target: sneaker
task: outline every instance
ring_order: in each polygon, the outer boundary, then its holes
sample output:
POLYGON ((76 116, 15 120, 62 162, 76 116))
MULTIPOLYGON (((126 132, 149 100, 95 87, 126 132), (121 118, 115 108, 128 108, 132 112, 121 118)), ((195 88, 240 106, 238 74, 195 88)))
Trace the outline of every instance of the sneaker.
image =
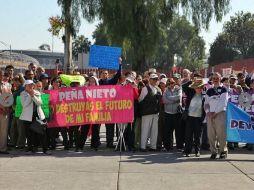
POLYGON ((190 154, 186 153, 185 156, 186 157, 190 157, 190 154))
POLYGON ((195 153, 196 158, 197 157, 200 157, 200 152, 199 151, 195 153))
POLYGON ((217 155, 217 153, 213 153, 210 157, 210 159, 216 159, 217 155))
POLYGON ((219 158, 222 159, 226 159, 227 157, 227 152, 223 152, 221 153, 219 158))

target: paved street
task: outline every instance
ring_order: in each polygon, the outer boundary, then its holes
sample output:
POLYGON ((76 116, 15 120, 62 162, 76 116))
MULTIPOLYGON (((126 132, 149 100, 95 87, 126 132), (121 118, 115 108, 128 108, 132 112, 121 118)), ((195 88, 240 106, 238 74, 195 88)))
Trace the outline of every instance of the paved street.
POLYGON ((176 151, 170 152, 155 152, 139 153, 141 152, 131 153, 125 152, 121 154, 117 152, 103 148, 97 152, 91 151, 88 146, 83 153, 76 153, 73 151, 66 152, 62 150, 55 150, 51 156, 46 156, 41 153, 37 153, 34 155, 28 155, 12 150, 12 154, 0 157, 0 190, 13 189, 25 190, 32 189, 73 189, 106 190, 137 190, 141 189, 150 190, 161 190, 165 189, 184 190, 188 189, 203 190, 221 190, 233 190, 253 190, 254 186, 254 153, 239 149, 228 156, 227 161, 219 160, 213 161, 209 160, 209 152, 203 152, 200 158, 192 157, 188 158, 182 157, 182 154, 176 151))

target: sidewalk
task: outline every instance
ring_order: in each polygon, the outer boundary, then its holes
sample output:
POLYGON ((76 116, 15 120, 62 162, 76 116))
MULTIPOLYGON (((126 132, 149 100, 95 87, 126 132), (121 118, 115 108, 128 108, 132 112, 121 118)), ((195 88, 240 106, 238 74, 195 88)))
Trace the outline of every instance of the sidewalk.
POLYGON ((192 157, 188 158, 182 157, 182 154, 175 151, 171 152, 148 152, 144 153, 138 152, 134 153, 126 152, 121 153, 103 148, 97 152, 92 151, 87 147, 83 153, 76 153, 72 151, 67 152, 62 150, 55 150, 51 156, 45 156, 39 152, 34 155, 26 155, 17 151, 12 151, 10 155, 0 155, 0 190, 17 189, 21 190, 38 189, 48 190, 46 189, 63 190, 67 189, 106 190, 171 190, 228 190, 254 190, 254 153, 240 149, 230 153, 228 159, 211 161, 209 152, 201 152, 201 158, 192 157))

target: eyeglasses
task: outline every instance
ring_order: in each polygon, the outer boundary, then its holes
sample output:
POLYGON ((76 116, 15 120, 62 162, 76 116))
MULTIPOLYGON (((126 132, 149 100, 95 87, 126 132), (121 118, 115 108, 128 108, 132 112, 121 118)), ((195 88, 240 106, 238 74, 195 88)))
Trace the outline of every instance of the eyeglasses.
POLYGON ((219 80, 219 78, 218 77, 214 77, 211 79, 215 80, 219 80))

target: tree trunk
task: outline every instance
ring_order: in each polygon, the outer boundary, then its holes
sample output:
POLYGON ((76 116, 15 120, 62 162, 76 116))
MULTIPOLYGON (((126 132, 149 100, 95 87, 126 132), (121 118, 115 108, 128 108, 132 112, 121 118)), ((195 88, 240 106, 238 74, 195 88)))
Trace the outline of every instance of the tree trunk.
POLYGON ((71 74, 73 70, 72 59, 72 37, 71 33, 67 27, 65 29, 65 37, 64 54, 64 69, 67 74, 71 74))
POLYGON ((67 74, 71 74, 73 70, 72 59, 72 27, 71 12, 72 6, 71 8, 72 0, 66 0, 65 7, 64 6, 65 12, 64 10, 65 16, 65 37, 64 54, 64 69, 67 74))

